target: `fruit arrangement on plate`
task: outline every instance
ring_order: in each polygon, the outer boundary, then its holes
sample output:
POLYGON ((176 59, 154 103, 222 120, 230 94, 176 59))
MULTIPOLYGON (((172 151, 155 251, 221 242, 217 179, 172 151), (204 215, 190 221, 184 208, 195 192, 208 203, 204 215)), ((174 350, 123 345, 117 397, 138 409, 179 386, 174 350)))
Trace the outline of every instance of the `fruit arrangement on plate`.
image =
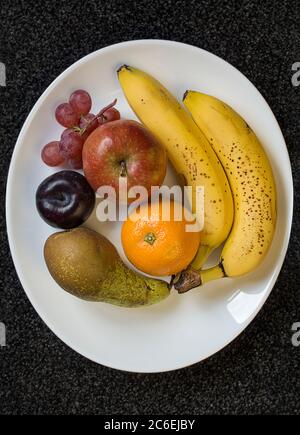
POLYGON ((56 282, 69 293, 84 300, 103 302, 126 307, 146 306, 165 300, 174 287, 180 294, 218 278, 241 276, 254 271, 265 258, 272 241, 276 224, 276 192, 272 169, 262 145, 247 122, 229 106, 216 98, 196 91, 187 91, 183 97, 183 105, 155 78, 140 70, 126 65, 117 70, 119 81, 130 106, 140 121, 122 119, 114 101, 95 115, 91 113, 92 98, 85 90, 78 90, 71 95, 69 101, 58 106, 55 113, 56 119, 64 128, 60 140, 51 142, 43 148, 41 156, 44 163, 52 167, 60 167, 60 171, 44 180, 37 189, 36 203, 39 214, 49 225, 65 230, 51 235, 45 244, 44 255, 48 270, 56 282), (133 200, 130 192, 138 186, 143 189, 144 195, 134 199, 137 212, 130 212, 122 227, 122 245, 129 261, 140 273, 124 264, 114 246, 101 234, 83 226, 95 208, 97 191, 105 186, 115 191, 115 201, 125 200, 130 204, 133 200), (190 187, 189 208, 184 202, 169 201, 170 214, 167 219, 163 212, 164 200, 160 198, 153 204, 152 193, 164 184, 168 159, 176 171, 181 188, 190 187), (208 269, 204 266, 210 253, 224 243, 218 265, 208 269), (197 190, 200 186, 204 191, 204 212, 197 207, 197 190), (202 221, 204 225, 191 232, 187 224, 202 221), (180 211, 181 219, 175 217, 176 211, 180 211))

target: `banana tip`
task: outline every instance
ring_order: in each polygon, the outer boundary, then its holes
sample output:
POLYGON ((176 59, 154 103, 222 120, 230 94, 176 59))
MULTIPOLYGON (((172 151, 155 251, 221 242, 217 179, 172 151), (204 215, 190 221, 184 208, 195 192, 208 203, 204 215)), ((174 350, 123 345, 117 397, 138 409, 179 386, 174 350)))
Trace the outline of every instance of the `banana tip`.
POLYGON ((129 66, 125 64, 124 64, 117 70, 117 74, 118 74, 124 69, 131 71, 131 70, 130 66, 129 66))
POLYGON ((190 92, 190 90, 186 90, 183 96, 183 103, 185 101, 187 97, 190 92))

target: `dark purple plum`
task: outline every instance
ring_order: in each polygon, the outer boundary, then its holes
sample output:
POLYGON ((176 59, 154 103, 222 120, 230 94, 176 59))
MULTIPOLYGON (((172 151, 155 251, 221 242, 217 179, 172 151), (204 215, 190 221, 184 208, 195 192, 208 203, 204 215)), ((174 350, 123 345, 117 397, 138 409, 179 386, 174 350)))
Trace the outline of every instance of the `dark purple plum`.
POLYGON ((69 171, 65 170, 54 174, 44 180, 37 189, 36 196, 36 203, 37 209, 41 217, 50 225, 57 228, 68 229, 72 229, 81 225, 90 217, 95 205, 95 193, 84 176, 74 171, 69 171))

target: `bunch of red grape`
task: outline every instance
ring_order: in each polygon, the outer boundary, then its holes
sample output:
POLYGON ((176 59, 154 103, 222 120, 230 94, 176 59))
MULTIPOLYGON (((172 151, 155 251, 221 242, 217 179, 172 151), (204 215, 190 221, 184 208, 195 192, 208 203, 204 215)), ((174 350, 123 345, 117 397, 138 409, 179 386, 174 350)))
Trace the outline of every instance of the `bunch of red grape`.
POLYGON ((53 141, 44 146, 41 155, 43 162, 49 166, 54 167, 66 165, 73 169, 82 169, 82 151, 84 143, 88 137, 96 128, 105 123, 114 121, 120 119, 120 112, 115 108, 116 100, 112 103, 103 109, 96 115, 90 113, 92 105, 92 99, 88 92, 81 90, 77 90, 71 95, 68 103, 59 104, 55 112, 56 119, 60 125, 66 128, 63 132, 59 141, 53 141))

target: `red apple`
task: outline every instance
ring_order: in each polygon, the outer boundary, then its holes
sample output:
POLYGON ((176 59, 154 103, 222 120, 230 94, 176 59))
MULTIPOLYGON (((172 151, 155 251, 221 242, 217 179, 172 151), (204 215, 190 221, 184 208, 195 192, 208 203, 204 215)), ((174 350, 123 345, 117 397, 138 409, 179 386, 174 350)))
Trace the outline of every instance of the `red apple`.
POLYGON ((90 185, 97 191, 100 186, 110 186, 114 188, 119 198, 119 177, 127 180, 128 190, 135 186, 144 186, 150 195, 152 186, 161 186, 165 178, 167 165, 167 158, 166 151, 149 130, 139 123, 134 121, 121 119, 103 125, 98 128, 89 136, 84 145, 83 152, 83 167, 85 175, 90 185))

